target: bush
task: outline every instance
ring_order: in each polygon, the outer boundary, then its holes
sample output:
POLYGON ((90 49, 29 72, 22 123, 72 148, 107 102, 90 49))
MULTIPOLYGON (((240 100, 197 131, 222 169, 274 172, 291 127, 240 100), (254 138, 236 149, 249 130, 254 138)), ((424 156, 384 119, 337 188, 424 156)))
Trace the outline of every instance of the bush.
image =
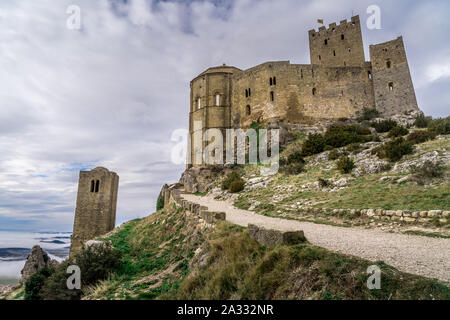
POLYGON ((337 150, 332 150, 329 154, 328 156, 328 160, 331 161, 337 160, 340 156, 340 154, 337 150))
POLYGON ((41 296, 40 292, 46 281, 48 277, 50 277, 54 270, 53 268, 43 268, 30 277, 26 282, 24 291, 25 291, 24 299, 27 300, 40 300, 41 296))
POLYGON ((156 209, 158 211, 162 209, 163 209, 164 205, 164 200, 162 194, 162 192, 160 192, 160 193, 157 200, 156 209))
POLYGON ((433 131, 441 135, 443 135, 450 134, 450 117, 448 117, 446 118, 436 119, 431 121, 428 125, 428 129, 431 131, 433 131))
POLYGON ((380 114, 378 111, 378 110, 370 108, 364 108, 362 114, 358 119, 360 121, 368 121, 378 117, 380 114))
POLYGON ((428 130, 423 130, 425 131, 417 131, 413 132, 407 137, 407 141, 413 144, 420 144, 426 142, 430 140, 434 140, 436 138, 437 134, 436 132, 428 130))
POLYGON ((330 182, 329 181, 325 179, 320 178, 318 179, 319 187, 322 188, 326 188, 330 186, 330 182))
POLYGON ((417 116, 414 123, 414 126, 418 128, 427 128, 432 118, 426 117, 422 114, 418 116, 417 116))
POLYGON ((388 136, 389 137, 391 138, 404 136, 408 134, 409 134, 409 130, 402 126, 396 126, 390 130, 388 136))
POLYGON ((324 135, 316 134, 310 134, 302 146, 302 156, 308 156, 320 153, 326 151, 356 143, 364 143, 372 140, 371 132, 368 128, 364 128, 358 125, 352 125, 334 124, 328 128, 324 135))
POLYGON ((355 166, 354 161, 348 157, 347 156, 343 156, 341 157, 340 157, 336 165, 336 167, 342 174, 346 174, 351 173, 355 166))
POLYGON ((243 191, 245 186, 245 181, 241 179, 240 179, 232 182, 230 186, 230 192, 233 193, 237 193, 243 191))
POLYGON ((232 173, 226 176, 222 182, 221 186, 222 190, 229 190, 232 183, 236 180, 241 180, 241 176, 236 172, 232 172, 232 173))
POLYGON ((411 142, 407 142, 404 138, 401 137, 394 140, 387 142, 379 148, 374 149, 375 153, 377 154, 379 158, 387 158, 392 162, 396 162, 402 159, 403 155, 411 154, 413 151, 413 146, 411 142))
POLYGON ((324 137, 320 134, 309 134, 308 139, 303 142, 302 149, 302 155, 304 156, 308 156, 320 153, 324 151, 325 147, 325 141, 324 137))
POLYGON ((388 120, 384 120, 380 122, 372 122, 371 125, 378 133, 384 133, 388 132, 393 128, 397 126, 397 122, 393 120, 389 119, 388 120))
POLYGON ((296 175, 301 173, 305 171, 305 163, 300 162, 298 163, 293 163, 283 166, 280 168, 280 172, 289 175, 296 175))
POLYGON ((445 170, 444 166, 440 163, 435 163, 429 160, 426 160, 423 165, 419 166, 412 166, 410 170, 413 180, 422 185, 424 184, 426 180, 430 180, 435 178, 439 178, 443 177, 445 170))

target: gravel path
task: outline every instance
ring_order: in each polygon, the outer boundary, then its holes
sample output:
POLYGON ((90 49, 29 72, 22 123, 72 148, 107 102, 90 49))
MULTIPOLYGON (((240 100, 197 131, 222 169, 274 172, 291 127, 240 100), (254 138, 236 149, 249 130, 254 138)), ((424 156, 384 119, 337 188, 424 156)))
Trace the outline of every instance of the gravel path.
POLYGON ((235 208, 232 204, 222 201, 215 200, 210 197, 201 197, 189 194, 183 194, 182 197, 187 200, 207 207, 211 211, 226 212, 226 219, 231 223, 246 227, 250 224, 255 224, 268 228, 286 231, 303 230, 306 237, 310 243, 334 251, 363 258, 372 261, 382 261, 402 271, 430 278, 436 278, 450 283, 450 239, 424 237, 392 233, 360 228, 347 228, 274 218, 259 215, 252 212, 235 208))

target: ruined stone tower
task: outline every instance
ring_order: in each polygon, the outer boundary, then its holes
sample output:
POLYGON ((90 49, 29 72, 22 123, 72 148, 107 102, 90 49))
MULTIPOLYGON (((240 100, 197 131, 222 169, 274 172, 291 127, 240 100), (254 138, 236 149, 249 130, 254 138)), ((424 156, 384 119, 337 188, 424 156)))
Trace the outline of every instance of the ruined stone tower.
POLYGON ((113 229, 115 225, 116 215, 116 208, 118 189, 119 175, 102 167, 98 167, 91 171, 80 171, 74 226, 71 242, 70 255, 80 251, 83 245, 86 241, 107 233, 113 229))

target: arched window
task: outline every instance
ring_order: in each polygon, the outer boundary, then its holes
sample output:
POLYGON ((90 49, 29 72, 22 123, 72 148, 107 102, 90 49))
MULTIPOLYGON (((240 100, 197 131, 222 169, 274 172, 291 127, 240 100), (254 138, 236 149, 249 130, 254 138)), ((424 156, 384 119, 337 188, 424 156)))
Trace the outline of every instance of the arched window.
POLYGON ((246 108, 246 113, 248 116, 251 115, 251 109, 250 105, 247 105, 246 108))
POLYGON ((344 34, 341 35, 341 40, 344 40, 345 38, 344 34))
POLYGON ((95 193, 98 193, 99 192, 100 182, 98 179, 96 182, 95 189, 95 193))
POLYGON ((197 108, 200 109, 201 107, 201 100, 200 96, 197 100, 197 108))
POLYGON ((95 190, 95 181, 93 180, 91 182, 91 186, 90 191, 92 194, 95 190))
POLYGON ((328 40, 326 38, 324 41, 325 46, 326 45, 328 45, 328 40))
POLYGON ((391 82, 388 84, 389 90, 390 92, 394 91, 394 84, 395 83, 391 82))
POLYGON ((312 91, 312 95, 315 96, 317 91, 316 88, 313 88, 312 91))
POLYGON ((216 106, 220 106, 220 94, 216 94, 215 98, 216 96, 216 106))
POLYGON ((274 99, 274 93, 272 90, 270 93, 270 99, 273 103, 274 99))

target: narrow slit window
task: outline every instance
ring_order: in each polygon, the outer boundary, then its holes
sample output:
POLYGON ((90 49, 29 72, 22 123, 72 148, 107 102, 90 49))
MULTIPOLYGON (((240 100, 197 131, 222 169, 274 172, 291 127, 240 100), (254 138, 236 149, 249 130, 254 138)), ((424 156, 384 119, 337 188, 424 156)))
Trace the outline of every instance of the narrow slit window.
POLYGON ((371 71, 368 71, 368 76, 369 80, 372 80, 372 75, 371 71))
POLYGON ((394 83, 392 82, 390 82, 388 86, 389 86, 389 90, 390 92, 394 91, 394 83))
POLYGON ((273 77, 273 85, 276 85, 276 77, 273 77))
POLYGON ((98 179, 96 182, 95 189, 95 193, 98 193, 99 191, 100 182, 98 179))
POLYGON ((343 33, 341 36, 341 40, 344 40, 345 39, 345 35, 343 33))
POLYGON ((312 95, 315 96, 317 91, 317 90, 318 89, 314 88, 312 90, 312 95))
POLYGON ((324 41, 325 46, 326 45, 328 45, 328 40, 326 38, 324 41))
POLYGON ((198 98, 197 101, 197 108, 200 109, 201 107, 201 98, 198 98))
POLYGON ((389 70, 391 67, 391 61, 387 61, 386 65, 389 70))
POLYGON ((91 189, 90 190, 92 194, 95 190, 95 182, 93 179, 91 182, 91 189))
POLYGON ((220 106, 220 95, 218 94, 216 94, 216 106, 220 106))
POLYGON ((320 62, 321 60, 321 55, 318 56, 319 60, 320 62))
POLYGON ((303 70, 301 68, 301 79, 303 79, 303 70))
POLYGON ((271 86, 273 85, 273 81, 271 77, 269 80, 270 87, 271 86))
POLYGON ((333 50, 333 56, 336 56, 336 52, 337 51, 333 50))
POLYGON ((247 105, 246 108, 246 113, 248 116, 251 115, 251 109, 250 105, 247 105))
POLYGON ((248 95, 250 98, 251 94, 251 89, 249 87, 248 91, 248 95))
POLYGON ((270 93, 270 99, 273 103, 274 99, 274 93, 272 90, 270 93))

